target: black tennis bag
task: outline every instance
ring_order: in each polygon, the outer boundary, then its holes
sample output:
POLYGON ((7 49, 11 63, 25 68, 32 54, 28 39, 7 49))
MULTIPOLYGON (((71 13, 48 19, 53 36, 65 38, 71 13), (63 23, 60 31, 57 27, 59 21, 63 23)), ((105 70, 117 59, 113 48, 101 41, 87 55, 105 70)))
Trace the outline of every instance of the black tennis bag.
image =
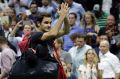
POLYGON ((18 59, 17 60, 14 64, 12 68, 8 77, 8 79, 58 79, 58 73, 59 65, 57 61, 52 57, 48 54, 48 49, 47 52, 45 47, 41 47, 41 45, 36 49, 36 53, 35 55, 33 49, 27 49, 29 50, 25 53, 18 59), (40 51, 37 51, 38 50, 40 51))

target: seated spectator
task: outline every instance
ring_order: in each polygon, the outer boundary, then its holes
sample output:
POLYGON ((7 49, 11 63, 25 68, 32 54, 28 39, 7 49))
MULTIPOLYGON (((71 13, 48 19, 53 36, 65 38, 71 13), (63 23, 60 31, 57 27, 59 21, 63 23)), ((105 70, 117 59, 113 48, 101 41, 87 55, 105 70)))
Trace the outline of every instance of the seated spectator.
POLYGON ((113 15, 110 15, 107 17, 106 26, 104 26, 104 27, 100 29, 99 34, 99 35, 106 34, 107 34, 109 38, 114 35, 117 34, 118 30, 116 25, 115 27, 115 19, 113 15))
POLYGON ((85 36, 86 34, 90 39, 89 38, 89 42, 86 43, 90 45, 94 48, 95 43, 96 45, 96 39, 99 32, 99 27, 100 26, 96 25, 96 19, 93 13, 88 11, 88 12, 85 13, 81 21, 82 26, 84 29, 85 36))
POLYGON ((112 46, 110 50, 111 52, 115 54, 116 52, 116 43, 114 39, 113 40, 113 36, 117 35, 119 31, 118 32, 118 28, 119 27, 115 26, 115 19, 113 15, 110 15, 107 17, 106 26, 101 28, 98 35, 100 36, 101 35, 105 35, 106 34, 110 43, 110 46, 112 46), (114 48, 113 49, 113 47, 114 47, 114 48))

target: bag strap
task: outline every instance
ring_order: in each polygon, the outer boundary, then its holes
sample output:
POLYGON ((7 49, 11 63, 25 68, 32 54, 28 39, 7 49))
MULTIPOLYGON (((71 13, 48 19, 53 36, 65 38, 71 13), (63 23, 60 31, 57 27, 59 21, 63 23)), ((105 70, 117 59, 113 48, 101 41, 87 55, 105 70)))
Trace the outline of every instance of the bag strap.
POLYGON ((53 57, 57 60, 60 65, 62 65, 60 58, 60 56, 59 56, 56 48, 53 42, 53 46, 55 53, 54 53, 53 52, 53 57), (55 54, 56 54, 56 56, 54 55, 55 54))
POLYGON ((54 44, 53 45, 53 49, 54 47, 55 54, 53 54, 53 57, 58 61, 59 67, 58 75, 58 79, 67 79, 66 74, 65 74, 63 66, 61 62, 60 57, 58 54, 57 50, 54 44), (56 57, 55 55, 56 53, 56 57))

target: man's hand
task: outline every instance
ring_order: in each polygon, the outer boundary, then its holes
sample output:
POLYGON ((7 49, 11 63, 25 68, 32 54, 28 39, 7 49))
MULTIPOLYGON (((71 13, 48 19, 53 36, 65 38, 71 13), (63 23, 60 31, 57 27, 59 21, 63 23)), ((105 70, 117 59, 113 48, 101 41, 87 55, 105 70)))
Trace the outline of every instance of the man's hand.
POLYGON ((62 3, 60 7, 57 12, 58 12, 59 16, 66 17, 67 13, 68 15, 69 9, 68 4, 66 3, 62 3))

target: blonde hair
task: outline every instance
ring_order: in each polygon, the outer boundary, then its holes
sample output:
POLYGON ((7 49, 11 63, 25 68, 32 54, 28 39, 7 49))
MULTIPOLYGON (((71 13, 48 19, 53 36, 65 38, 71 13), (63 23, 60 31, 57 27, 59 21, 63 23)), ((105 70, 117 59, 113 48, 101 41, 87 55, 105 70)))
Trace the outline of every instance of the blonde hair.
POLYGON ((90 50, 94 53, 94 56, 93 63, 97 65, 97 64, 99 61, 99 59, 94 49, 88 49, 86 53, 85 52, 85 56, 83 62, 85 64, 87 64, 87 55, 90 50))
POLYGON ((86 15, 90 15, 92 20, 91 23, 92 21, 93 26, 96 25, 96 18, 94 14, 92 12, 89 11, 85 12, 85 13, 82 18, 81 21, 81 25, 85 26, 86 25, 85 18, 86 15))

